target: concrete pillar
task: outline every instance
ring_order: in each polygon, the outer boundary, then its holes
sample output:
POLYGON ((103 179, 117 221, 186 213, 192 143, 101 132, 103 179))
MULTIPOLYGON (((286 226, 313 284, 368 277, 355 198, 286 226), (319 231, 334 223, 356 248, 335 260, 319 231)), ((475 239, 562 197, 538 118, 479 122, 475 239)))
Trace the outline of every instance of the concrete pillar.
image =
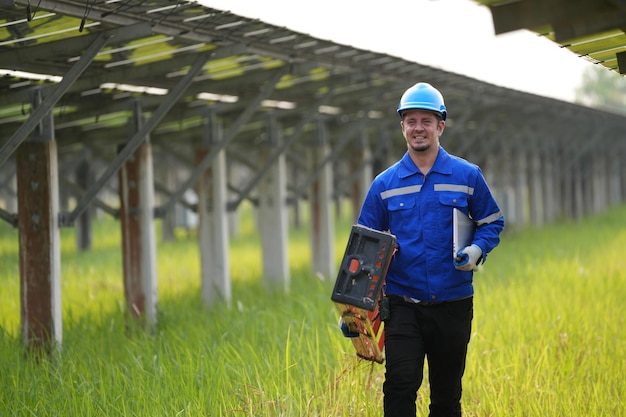
POLYGON ((591 178, 592 196, 593 200, 591 209, 593 214, 596 214, 605 212, 608 206, 608 178, 607 174, 608 170, 607 161, 605 154, 597 152, 592 155, 591 163, 591 178))
POLYGON ((619 176, 620 187, 621 191, 620 196, 621 196, 620 201, 622 203, 626 202, 626 149, 622 148, 616 153, 619 157, 619 167, 617 175, 619 176))
POLYGON ((619 161, 618 165, 619 167, 617 175, 619 176, 620 180, 619 179, 621 189, 620 196, 620 203, 626 202, 626 149, 623 148, 617 152, 619 152, 619 161))
MULTIPOLYGON (((172 209, 164 213, 161 223, 161 237, 164 242, 170 242, 175 240, 176 218, 176 212, 179 205, 177 202, 172 209)), ((172 157, 165 155, 163 156, 165 164, 157 171, 157 175, 167 190, 174 190, 177 184, 177 173, 173 165, 172 161, 168 160, 172 157)))
MULTIPOLYGON (((201 273, 201 292, 204 303, 209 306, 214 304, 217 299, 221 299, 229 308, 232 303, 232 292, 230 272, 227 195, 226 156, 226 150, 222 149, 215 157, 210 168, 198 180, 198 229, 200 249, 201 273)), ((214 144, 219 143, 222 139, 222 131, 216 119, 215 114, 211 112, 208 116, 210 125, 206 142, 214 144)), ((199 163, 211 150, 207 148, 197 150, 196 158, 199 163)))
POLYGON ((542 186, 543 214, 544 223, 550 223, 554 221, 556 216, 557 202, 559 196, 560 188, 554 183, 557 179, 555 174, 556 170, 554 166, 554 155, 550 152, 543 152, 540 156, 540 166, 542 186))
POLYGON ((349 176, 356 176, 352 184, 350 190, 350 196, 353 214, 353 223, 356 224, 360 211, 362 205, 373 179, 373 173, 371 152, 366 128, 362 128, 361 136, 355 143, 355 147, 350 155, 349 164, 350 169, 349 176))
POLYGON ((519 228, 523 228, 526 224, 526 219, 528 187, 528 174, 526 156, 524 152, 519 149, 515 154, 515 178, 516 180, 514 186, 515 194, 514 203, 515 211, 514 209, 515 216, 512 220, 512 224, 519 228))
MULTIPOLYGON (((295 229, 299 229, 303 226, 302 204, 301 199, 299 193, 295 192, 295 198, 291 202, 293 213, 293 226, 295 229)), ((299 183, 301 175, 302 167, 298 164, 291 164, 289 170, 291 174, 291 183, 295 186, 299 183)))
MULTIPOLYGON (((75 231, 76 231, 76 241, 78 250, 83 251, 89 250, 92 246, 93 234, 92 225, 95 212, 95 207, 90 204, 77 219, 75 231)), ((79 163, 76 169, 76 184, 83 190, 87 190, 95 181, 95 174, 93 170, 93 166, 90 153, 87 149, 82 154, 82 159, 79 163)))
MULTIPOLYGON (((610 206, 614 206, 618 205, 623 201, 622 190, 622 178, 620 174, 620 154, 611 152, 608 156, 608 194, 609 192, 608 201, 610 206)), ((622 162, 626 164, 626 161, 622 162)))
MULTIPOLYGON (((235 237, 239 236, 240 232, 240 221, 237 210, 228 211, 227 215, 228 221, 228 229, 230 237, 235 237)), ((227 161, 227 176, 234 185, 240 183, 239 179, 241 172, 235 164, 227 161)))
POLYGON ((515 176, 513 170, 515 166, 512 160, 512 153, 505 149, 499 155, 500 162, 499 174, 494 176, 494 182, 489 183, 497 201, 503 213, 508 227, 510 221, 512 225, 515 217, 515 204, 514 181, 515 176))
POLYGON ((577 167, 576 162, 572 162, 573 153, 573 149, 564 149, 559 157, 561 162, 559 171, 560 175, 560 182, 562 190, 562 201, 561 214, 569 219, 576 219, 577 204, 576 199, 576 185, 577 179, 575 175, 577 167))
POLYGON ((385 148, 382 157, 376 159, 372 166, 372 173, 374 177, 384 170, 397 162, 403 155, 406 150, 406 146, 402 137, 401 128, 398 122, 397 131, 383 128, 379 131, 380 139, 381 140, 391 144, 385 148), (399 140, 399 144, 395 142, 399 140))
POLYGON ((529 174, 529 193, 530 215, 530 219, 532 224, 538 227, 544 226, 543 215, 543 204, 544 204, 542 196, 543 193, 542 188, 543 184, 542 181, 541 162, 538 154, 532 153, 528 156, 529 160, 529 165, 528 170, 529 174))
POLYGON ((559 150, 557 144, 553 150, 552 148, 550 153, 544 156, 545 159, 550 159, 551 185, 551 190, 546 190, 547 193, 552 192, 551 207, 551 213, 548 221, 553 222, 562 217, 564 213, 565 195, 565 191, 562 185, 564 174, 563 169, 564 165, 563 156, 559 150))
MULTIPOLYGON (((258 210, 258 229, 260 233, 262 248, 262 257, 263 279, 271 286, 282 286, 285 291, 289 291, 290 275, 288 260, 288 230, 287 193, 286 181, 287 177, 285 155, 282 153, 261 180, 258 186, 259 203, 258 210)), ((282 141, 280 128, 272 117, 269 122, 270 138, 270 145, 261 149, 259 154, 260 160, 260 166, 266 165, 268 160, 282 141)))
MULTIPOLYGON (((154 181, 151 145, 147 137, 145 142, 139 146, 132 157, 122 166, 119 173, 120 217, 122 232, 122 252, 124 276, 124 286, 127 306, 130 316, 139 321, 141 325, 153 326, 157 321, 157 300, 158 296, 156 258, 156 243, 154 221, 154 181)), ((142 121, 141 109, 138 102, 135 106, 131 136, 140 129, 142 121)))
POLYGON ((584 167, 581 166, 580 159, 574 163, 571 170, 573 181, 573 219, 581 219, 586 214, 584 197, 585 193, 585 172, 584 167))
MULTIPOLYGON (((60 235, 59 230, 59 197, 57 147, 54 135, 54 121, 50 112, 35 130, 30 141, 21 144, 15 153, 18 195, 18 211, 21 320, 22 340, 29 351, 50 353, 61 345, 62 340, 60 235)), ((40 105, 42 100, 41 93, 37 91, 34 97, 33 107, 40 105)))
MULTIPOLYGON (((312 265, 313 273, 329 278, 334 277, 336 273, 334 234, 334 222, 332 206, 333 202, 332 197, 332 164, 326 164, 311 186, 310 195, 312 265)), ((318 121, 317 140, 310 154, 312 169, 317 168, 330 152, 327 137, 328 133, 326 126, 322 120, 318 121)))

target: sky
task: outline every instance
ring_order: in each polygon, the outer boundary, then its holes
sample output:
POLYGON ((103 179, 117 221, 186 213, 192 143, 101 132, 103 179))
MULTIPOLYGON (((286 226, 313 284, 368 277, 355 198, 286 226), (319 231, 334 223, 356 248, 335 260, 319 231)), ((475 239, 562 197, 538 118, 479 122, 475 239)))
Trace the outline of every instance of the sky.
POLYGON ((495 35, 490 10, 470 0, 409 0, 402 2, 389 2, 377 0, 198 0, 204 5, 293 30, 318 38, 367 50, 391 55, 513 89, 567 101, 574 101, 576 88, 581 84, 583 71, 593 64, 551 41, 526 30, 495 35))

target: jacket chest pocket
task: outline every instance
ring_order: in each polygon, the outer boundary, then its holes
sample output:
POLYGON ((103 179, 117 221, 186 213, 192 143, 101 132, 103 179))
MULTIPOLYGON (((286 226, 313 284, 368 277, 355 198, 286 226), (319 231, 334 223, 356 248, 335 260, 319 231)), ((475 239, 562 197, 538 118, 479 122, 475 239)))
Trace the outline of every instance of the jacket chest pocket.
POLYGON ((392 230, 400 231, 400 229, 405 230, 419 228, 419 207, 416 202, 415 197, 393 197, 389 199, 388 208, 390 226, 392 230))
POLYGON ((468 196, 466 193, 454 192, 442 192, 439 196, 439 202, 441 205, 451 207, 449 209, 456 208, 462 211, 463 213, 468 214, 468 196))

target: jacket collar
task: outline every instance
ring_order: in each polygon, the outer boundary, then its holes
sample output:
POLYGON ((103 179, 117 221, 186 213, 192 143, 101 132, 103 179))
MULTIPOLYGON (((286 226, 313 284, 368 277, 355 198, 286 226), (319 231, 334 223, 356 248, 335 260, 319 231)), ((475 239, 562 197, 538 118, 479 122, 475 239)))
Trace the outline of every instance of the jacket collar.
MULTIPOLYGON (((440 144, 437 157, 430 172, 436 172, 442 174, 452 174, 451 163, 451 157, 440 144)), ((422 174, 415 165, 409 155, 408 150, 404 155, 399 164, 398 175, 401 178, 405 178, 417 174, 422 174)))

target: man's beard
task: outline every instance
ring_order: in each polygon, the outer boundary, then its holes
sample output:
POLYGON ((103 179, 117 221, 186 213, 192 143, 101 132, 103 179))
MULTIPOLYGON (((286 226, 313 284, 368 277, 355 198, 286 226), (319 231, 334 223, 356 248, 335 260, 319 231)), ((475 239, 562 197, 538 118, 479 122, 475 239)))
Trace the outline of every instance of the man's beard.
POLYGON ((418 152, 423 152, 428 150, 429 148, 430 150, 431 145, 427 143, 427 144, 416 145, 412 145, 411 148, 413 151, 418 152))

